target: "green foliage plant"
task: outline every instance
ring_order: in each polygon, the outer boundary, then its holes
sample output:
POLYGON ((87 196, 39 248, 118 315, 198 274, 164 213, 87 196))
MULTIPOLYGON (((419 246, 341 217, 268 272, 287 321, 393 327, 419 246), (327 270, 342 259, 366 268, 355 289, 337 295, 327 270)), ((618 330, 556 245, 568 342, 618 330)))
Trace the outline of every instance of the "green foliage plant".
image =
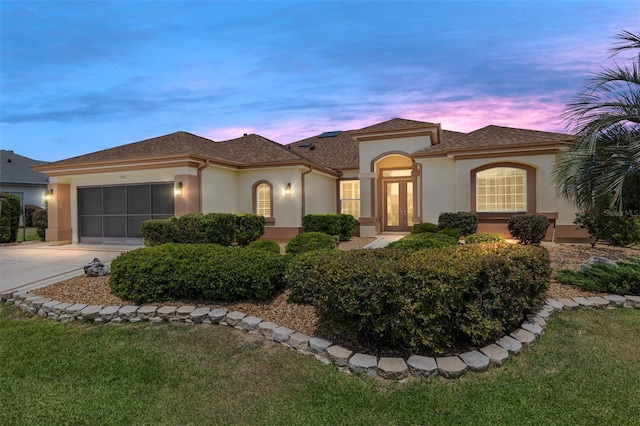
POLYGON ((312 304, 323 320, 327 321, 340 336, 383 349, 406 349, 438 354, 450 350, 458 344, 483 345, 507 333, 520 323, 525 313, 542 299, 547 288, 551 271, 548 252, 542 247, 502 244, 485 244, 449 247, 438 250, 425 250, 412 252, 384 249, 308 253, 291 259, 287 267, 286 279, 294 300, 312 304))
POLYGON ((38 236, 41 241, 45 241, 46 231, 48 224, 48 209, 37 209, 33 212, 33 216, 32 220, 38 236))
POLYGON ((597 264, 592 266, 584 272, 575 271, 566 269, 560 270, 555 273, 554 278, 563 283, 578 286, 586 290, 606 293, 640 295, 640 256, 629 261, 620 261, 616 262, 616 266, 610 266, 602 264, 597 264))
POLYGON ((550 222, 546 216, 537 214, 522 214, 511 216, 508 221, 508 228, 513 238, 518 239, 521 244, 528 245, 539 245, 545 236, 550 222))
POLYGON ((477 232, 478 218, 476 213, 468 212, 458 212, 456 213, 442 213, 439 215, 438 224, 439 229, 451 228, 456 229, 460 232, 460 235, 465 236, 477 232))
POLYGON ((296 255, 310 251, 323 250, 332 250, 336 249, 336 241, 332 236, 322 232, 304 232, 293 237, 286 245, 286 254, 296 255))
POLYGON ((594 247, 599 240, 607 241, 618 246, 626 246, 633 245, 640 242, 640 219, 636 213, 640 213, 635 211, 623 212, 608 210, 588 209, 582 212, 577 213, 574 222, 580 229, 586 229, 592 239, 591 246, 594 247))
POLYGON ((357 221, 352 215, 346 214, 308 214, 303 217, 302 220, 303 231, 306 233, 311 232, 320 232, 325 233, 331 236, 338 236, 341 241, 347 241, 352 238, 357 221))
POLYGON ((422 223, 418 223, 413 225, 411 229, 411 234, 430 233, 436 233, 440 230, 439 229, 437 224, 430 223, 428 222, 424 222, 422 223))
POLYGON ((0 243, 11 243, 16 242, 19 225, 21 211, 20 198, 14 195, 7 193, 0 193, 0 243))
POLYGON ((258 240, 250 243, 246 246, 246 250, 255 250, 264 251, 276 254, 280 254, 280 245, 274 241, 266 240, 258 240))
POLYGON ((417 251, 415 250, 434 249, 453 246, 458 244, 458 239, 442 233, 422 233, 418 234, 412 234, 390 243, 387 247, 387 249, 396 250, 410 250, 417 251))
POLYGON ((257 240, 264 235, 266 220, 263 216, 252 214, 235 214, 235 240, 239 246, 244 247, 257 240))
POLYGON ((243 300, 265 300, 275 295, 284 285, 285 257, 280 255, 259 250, 244 250, 212 244, 182 244, 169 243, 161 245, 141 248, 121 254, 112 262, 109 283, 113 293, 123 299, 138 303, 162 302, 180 299, 222 301, 229 302, 243 300))
POLYGON ((171 241, 170 234, 170 221, 162 219, 155 219, 142 222, 141 227, 141 233, 143 237, 143 241, 146 246, 153 246, 167 243, 171 241))
POLYGON ((460 237, 460 233, 457 229, 449 228, 446 228, 439 230, 438 233, 446 235, 456 239, 457 241, 460 237))
POLYGON ((475 233, 465 237, 466 244, 471 244, 494 243, 500 243, 505 242, 505 238, 499 234, 485 233, 475 233))

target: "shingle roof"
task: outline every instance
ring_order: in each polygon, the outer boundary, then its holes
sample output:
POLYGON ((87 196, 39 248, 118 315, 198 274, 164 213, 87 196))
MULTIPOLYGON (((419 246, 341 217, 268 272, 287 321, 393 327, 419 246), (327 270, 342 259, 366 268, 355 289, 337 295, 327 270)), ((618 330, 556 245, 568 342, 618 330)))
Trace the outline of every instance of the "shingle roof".
POLYGON ((351 131, 342 131, 337 136, 331 137, 319 137, 319 135, 304 139, 287 145, 287 147, 292 152, 298 155, 322 166, 336 170, 355 169, 359 168, 359 146, 357 140, 351 136, 351 131), (302 145, 309 145, 305 147, 302 145))
POLYGON ((419 127, 430 126, 438 126, 434 123, 425 122, 400 118, 394 118, 381 123, 380 123, 365 127, 357 130, 353 133, 361 133, 378 131, 397 130, 407 129, 419 127))
POLYGON ((0 183, 5 184, 45 185, 49 182, 46 174, 37 172, 31 169, 32 166, 40 165, 46 163, 41 161, 36 160, 16 154, 12 151, 0 150, 0 183))

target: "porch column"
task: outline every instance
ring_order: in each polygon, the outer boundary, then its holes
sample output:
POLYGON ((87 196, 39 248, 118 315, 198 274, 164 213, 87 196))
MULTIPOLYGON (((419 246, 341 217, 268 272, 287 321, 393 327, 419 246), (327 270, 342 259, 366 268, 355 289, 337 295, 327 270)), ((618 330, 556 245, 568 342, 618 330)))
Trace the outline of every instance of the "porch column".
POLYGON ((175 216, 179 216, 190 213, 200 213, 200 188, 198 176, 192 175, 176 175, 174 179, 174 188, 181 186, 181 194, 174 194, 174 212, 175 216))
POLYGON ((359 220, 360 224, 360 237, 374 237, 378 235, 379 227, 379 220, 376 215, 375 206, 376 197, 375 196, 375 180, 376 176, 375 172, 367 172, 363 173, 359 173, 358 177, 360 180, 360 200, 361 216, 359 220))
POLYGON ((50 183, 47 188, 53 191, 51 198, 47 205, 48 213, 48 227, 45 234, 45 240, 55 245, 70 244, 72 241, 71 216, 71 197, 70 184, 58 183, 50 183))

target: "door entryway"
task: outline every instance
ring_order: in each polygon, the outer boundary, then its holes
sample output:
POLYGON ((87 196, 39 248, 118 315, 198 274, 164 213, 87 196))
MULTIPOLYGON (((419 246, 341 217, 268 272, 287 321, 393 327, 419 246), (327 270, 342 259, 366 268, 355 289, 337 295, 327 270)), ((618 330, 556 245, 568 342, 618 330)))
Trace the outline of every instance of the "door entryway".
POLYGON ((383 199, 384 203, 383 210, 383 232, 409 232, 413 223, 412 219, 413 215, 413 202, 414 198, 413 183, 411 179, 396 179, 392 180, 383 180, 383 199))

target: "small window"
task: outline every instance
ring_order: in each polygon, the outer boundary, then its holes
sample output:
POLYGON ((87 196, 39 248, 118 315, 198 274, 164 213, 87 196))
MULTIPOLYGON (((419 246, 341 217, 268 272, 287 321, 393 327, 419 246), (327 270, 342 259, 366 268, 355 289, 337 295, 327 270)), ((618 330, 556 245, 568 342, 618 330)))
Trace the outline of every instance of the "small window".
POLYGON ((256 214, 266 217, 272 217, 272 187, 269 183, 263 182, 255 185, 255 208, 256 214))
POLYGON ((344 214, 350 214, 359 220, 360 216, 360 184, 359 180, 345 180, 340 182, 340 212, 344 214))
POLYGON ((382 173, 382 177, 411 177, 412 171, 411 169, 402 169, 400 170, 383 170, 382 173))
POLYGON ((527 212, 527 174, 526 170, 512 167, 496 167, 489 169, 477 172, 476 177, 476 212, 527 212))

